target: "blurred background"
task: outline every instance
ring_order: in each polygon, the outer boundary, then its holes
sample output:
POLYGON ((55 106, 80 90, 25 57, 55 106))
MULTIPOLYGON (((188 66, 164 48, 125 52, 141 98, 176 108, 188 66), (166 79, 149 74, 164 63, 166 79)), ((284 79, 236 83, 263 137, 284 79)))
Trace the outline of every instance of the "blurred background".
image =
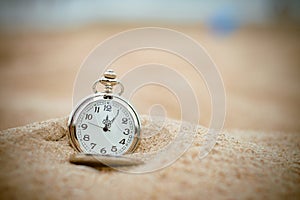
MULTIPOLYGON (((71 112, 73 84, 81 64, 95 46, 114 34, 133 28, 155 26, 174 29, 190 36, 202 44, 218 67, 223 78, 227 96, 227 113, 225 129, 246 129, 266 131, 300 131, 300 92, 299 88, 300 64, 300 1, 294 0, 255 0, 251 1, 241 0, 217 0, 213 1, 195 0, 159 0, 136 0, 86 1, 74 0, 58 1, 28 0, 24 1, 10 0, 1 0, 0 6, 0 130, 29 123, 67 115, 71 112)), ((194 74, 191 66, 180 58, 165 52, 146 50, 131 53, 115 61, 110 67, 115 69, 120 76, 136 66, 150 62, 165 64, 183 73, 191 82, 197 94, 201 115, 200 124, 208 126, 211 113, 210 97, 202 79, 194 74)), ((170 118, 179 118, 180 112, 176 98, 163 89, 156 86, 147 86, 137 93, 132 100, 140 113, 147 114, 151 105, 158 103, 164 105, 170 118)))

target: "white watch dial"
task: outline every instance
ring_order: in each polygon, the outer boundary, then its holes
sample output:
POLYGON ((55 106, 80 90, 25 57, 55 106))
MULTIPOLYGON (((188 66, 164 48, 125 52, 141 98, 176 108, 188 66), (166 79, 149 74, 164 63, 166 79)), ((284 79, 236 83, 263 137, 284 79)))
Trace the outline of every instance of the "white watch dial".
POLYGON ((136 135, 137 129, 136 131, 135 121, 139 119, 134 119, 135 115, 132 115, 132 108, 123 101, 118 98, 107 99, 102 98, 92 101, 82 108, 80 112, 76 121, 75 128, 75 136, 79 144, 81 150, 85 153, 99 154, 106 155, 121 155, 128 151, 135 144, 132 144, 136 135))

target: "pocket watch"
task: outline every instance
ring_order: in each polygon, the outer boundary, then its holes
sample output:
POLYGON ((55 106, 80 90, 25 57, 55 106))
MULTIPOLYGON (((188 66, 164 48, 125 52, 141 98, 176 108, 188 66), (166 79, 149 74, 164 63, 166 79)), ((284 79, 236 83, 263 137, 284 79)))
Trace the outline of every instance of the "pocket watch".
POLYGON ((95 81, 92 87, 94 94, 86 97, 77 105, 70 115, 68 123, 69 131, 69 139, 73 148, 82 153, 89 154, 111 156, 120 156, 127 153, 133 152, 138 146, 140 139, 140 122, 138 114, 130 103, 125 99, 121 97, 125 87, 122 84, 117 78, 116 73, 112 70, 107 70, 101 78, 95 81), (104 92, 98 92, 97 86, 100 84, 104 86, 104 92), (114 88, 116 85, 120 85, 120 93, 114 93, 114 88))

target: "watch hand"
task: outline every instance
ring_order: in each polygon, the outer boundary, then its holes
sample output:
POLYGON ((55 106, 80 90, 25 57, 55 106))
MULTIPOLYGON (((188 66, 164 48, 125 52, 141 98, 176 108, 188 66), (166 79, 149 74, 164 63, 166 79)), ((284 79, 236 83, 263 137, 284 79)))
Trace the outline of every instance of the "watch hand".
POLYGON ((111 120, 111 124, 112 124, 118 115, 119 114, 119 110, 118 109, 116 116, 111 120))
POLYGON ((102 123, 106 125, 109 123, 108 114, 104 120, 102 120, 102 123))
POLYGON ((102 127, 96 124, 89 122, 88 123, 92 125, 93 125, 102 129, 103 128, 105 127, 102 127))
POLYGON ((106 133, 106 131, 111 131, 108 129, 112 127, 111 126, 114 121, 118 115, 119 114, 119 110, 118 109, 117 113, 113 119, 111 120, 108 119, 108 115, 107 115, 105 120, 102 121, 106 121, 105 126, 103 129, 106 133))
POLYGON ((109 119, 108 118, 108 114, 104 120, 102 120, 102 122, 105 126, 104 125, 103 129, 104 132, 111 131, 108 129, 111 125, 111 123, 109 119))

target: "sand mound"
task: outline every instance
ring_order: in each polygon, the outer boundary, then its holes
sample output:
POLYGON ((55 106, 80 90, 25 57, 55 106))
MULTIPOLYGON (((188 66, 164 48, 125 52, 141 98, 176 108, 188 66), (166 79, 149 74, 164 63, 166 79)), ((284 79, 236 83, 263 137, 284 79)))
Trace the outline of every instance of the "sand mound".
MULTIPOLYGON (((0 133, 0 179, 1 199, 13 198, 24 199, 61 199, 65 198, 74 199, 95 199, 108 198, 117 199, 121 198, 146 199, 167 198, 182 199, 272 199, 300 199, 300 134, 267 133, 246 131, 231 131, 220 134, 216 146, 207 157, 201 160, 197 157, 206 129, 200 126, 197 135, 191 148, 178 160, 171 166, 157 172, 138 175, 124 173, 114 170, 100 169, 70 164, 67 159, 74 151, 69 145, 66 135, 67 131, 66 118, 62 118, 39 123, 35 123, 22 127, 5 130, 0 133)), ((142 141, 137 153, 150 153, 160 148, 174 137, 175 127, 179 126, 177 121, 167 120, 167 124, 160 130, 160 134, 142 141)), ((143 121, 144 132, 151 130, 152 125, 148 118, 144 116, 143 121)))

